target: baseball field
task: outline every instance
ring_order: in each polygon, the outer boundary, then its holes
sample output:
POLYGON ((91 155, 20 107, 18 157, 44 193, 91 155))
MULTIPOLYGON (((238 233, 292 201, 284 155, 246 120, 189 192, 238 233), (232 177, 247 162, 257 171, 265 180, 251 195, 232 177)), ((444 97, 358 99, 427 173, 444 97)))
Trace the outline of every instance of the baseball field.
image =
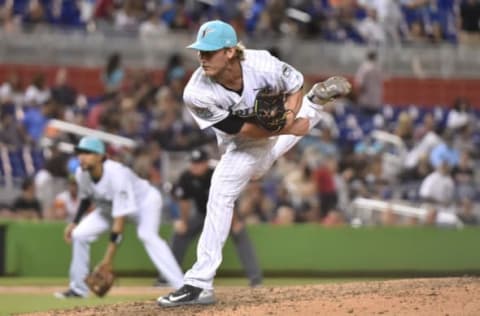
POLYGON ((108 296, 104 298, 91 297, 86 299, 62 300, 54 299, 52 292, 64 289, 66 280, 59 278, 0 278, 0 315, 134 315, 138 316, 149 315, 292 315, 296 314, 309 315, 478 315, 480 310, 480 279, 471 277, 454 278, 406 279, 385 280, 293 278, 267 279, 264 286, 252 289, 247 287, 245 279, 219 279, 217 283, 217 304, 209 306, 197 306, 174 308, 161 308, 156 305, 155 298, 168 292, 169 288, 155 288, 150 285, 152 279, 140 278, 120 278, 108 296))
MULTIPOLYGON (((480 315, 480 279, 472 276, 479 276, 479 254, 475 249, 480 234, 477 229, 448 230, 407 228, 324 229, 311 225, 288 227, 250 227, 249 232, 256 246, 257 254, 267 277, 262 287, 253 289, 247 286, 247 278, 232 278, 228 276, 241 276, 243 271, 229 240, 224 251, 224 260, 215 283, 217 303, 212 306, 167 309, 156 306, 156 297, 170 292, 170 288, 154 288, 152 284, 156 273, 134 235, 133 227, 127 227, 125 241, 119 251, 116 265, 119 275, 111 292, 103 300, 92 296, 86 299, 60 300, 53 298, 53 292, 67 290, 70 249, 59 237, 64 225, 56 223, 37 225, 26 223, 9 223, 7 231, 4 272, 6 276, 0 278, 0 315, 137 315, 329 315, 480 315), (351 278, 355 276, 383 278, 351 278)), ((92 247, 92 261, 97 262, 104 252, 105 240, 101 240, 92 247)), ((187 269, 193 262, 195 249, 193 244, 183 268, 187 269)))

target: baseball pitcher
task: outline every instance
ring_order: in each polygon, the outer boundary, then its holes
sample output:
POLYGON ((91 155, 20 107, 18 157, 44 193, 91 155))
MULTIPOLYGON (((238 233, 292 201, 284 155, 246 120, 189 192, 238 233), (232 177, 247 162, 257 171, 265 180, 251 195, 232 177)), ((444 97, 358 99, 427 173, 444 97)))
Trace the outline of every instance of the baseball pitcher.
POLYGON ((197 261, 185 276, 185 285, 177 291, 157 299, 160 306, 177 306, 189 304, 209 304, 214 303, 213 281, 216 271, 222 260, 222 249, 229 232, 233 214, 234 203, 251 178, 262 176, 277 159, 291 148, 318 123, 322 116, 322 105, 350 92, 351 87, 348 81, 341 77, 332 77, 315 85, 304 98, 302 91, 303 83, 303 75, 291 66, 274 57, 266 51, 256 50, 246 50, 237 40, 236 34, 231 25, 217 20, 204 23, 199 29, 196 42, 188 47, 198 52, 200 66, 192 75, 184 91, 184 102, 202 129, 213 127, 223 154, 213 174, 207 205, 207 213, 203 229, 197 248, 197 261))

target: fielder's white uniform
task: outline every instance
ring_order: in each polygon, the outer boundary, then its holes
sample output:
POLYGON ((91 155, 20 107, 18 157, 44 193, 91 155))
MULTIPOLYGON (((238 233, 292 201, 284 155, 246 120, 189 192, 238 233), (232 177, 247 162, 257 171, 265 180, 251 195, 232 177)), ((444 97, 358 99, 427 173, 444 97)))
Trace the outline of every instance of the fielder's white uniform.
MULTIPOLYGON (((203 230, 197 248, 197 261, 191 269, 185 274, 185 284, 206 289, 212 289, 215 273, 222 260, 222 249, 228 235, 231 223, 234 203, 251 178, 263 175, 272 165, 274 161, 295 145, 302 138, 292 135, 284 135, 261 139, 246 138, 238 135, 230 135, 214 127, 219 145, 224 152, 213 174, 207 207, 207 214, 203 230)), ((261 89, 267 89, 274 93, 293 93, 301 89, 303 85, 303 75, 291 66, 279 60, 266 51, 252 50, 245 50, 245 60, 241 62, 243 78, 243 90, 241 94, 227 89, 205 76, 203 69, 199 68, 194 72, 184 91, 184 101, 198 124, 203 129, 210 127, 226 118, 231 114, 239 116, 248 116, 252 114, 256 95, 261 89)), ((321 106, 315 104, 305 97, 297 117, 304 117, 309 119, 311 128, 317 124, 321 118, 321 106)))
POLYGON ((158 234, 161 216, 162 199, 160 193, 145 180, 140 178, 129 168, 117 162, 107 159, 103 164, 103 173, 101 178, 98 182, 94 182, 87 171, 83 171, 79 166, 76 171, 76 177, 79 193, 79 199, 89 198, 95 203, 96 209, 85 217, 72 232, 73 252, 70 270, 70 288, 79 294, 85 295, 89 292, 84 280, 89 272, 90 250, 90 243, 96 240, 98 236, 110 228, 113 218, 125 216, 136 224, 138 237, 142 242, 150 258, 156 267, 167 280, 173 288, 180 288, 183 284, 183 274, 169 247, 165 241, 160 238, 158 234))

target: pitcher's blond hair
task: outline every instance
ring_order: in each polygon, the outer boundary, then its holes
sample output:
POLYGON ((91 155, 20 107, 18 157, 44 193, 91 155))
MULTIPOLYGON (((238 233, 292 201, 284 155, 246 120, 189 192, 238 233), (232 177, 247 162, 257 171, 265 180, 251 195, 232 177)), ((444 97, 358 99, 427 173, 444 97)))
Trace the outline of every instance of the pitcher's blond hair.
POLYGON ((236 46, 235 45, 236 53, 235 57, 239 59, 238 60, 242 61, 245 60, 245 49, 246 49, 242 42, 238 42, 236 46))

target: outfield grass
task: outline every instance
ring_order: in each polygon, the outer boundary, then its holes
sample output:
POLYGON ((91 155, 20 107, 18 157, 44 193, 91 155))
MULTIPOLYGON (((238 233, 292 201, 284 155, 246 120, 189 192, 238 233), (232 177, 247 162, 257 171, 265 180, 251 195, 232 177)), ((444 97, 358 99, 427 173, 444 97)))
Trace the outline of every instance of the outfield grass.
MULTIPOLYGON (((39 294, 23 293, 8 293, 8 288, 33 286, 34 287, 60 287, 68 285, 68 278, 36 278, 0 277, 0 288, 4 288, 0 295, 0 316, 9 315, 20 313, 45 311, 59 309, 66 309, 83 306, 106 305, 120 302, 144 300, 150 301, 155 304, 155 298, 151 293, 143 295, 116 295, 108 296, 103 298, 91 297, 81 300, 60 300, 53 297, 53 293, 47 292, 39 294)), ((370 279, 354 279, 310 278, 267 278, 263 281, 265 286, 299 285, 306 284, 314 284, 340 282, 350 282, 359 280, 364 281, 370 279)), ((132 278, 122 277, 117 279, 117 284, 123 286, 151 286, 153 283, 153 278, 132 278)), ((215 280, 215 286, 247 286, 247 280, 244 278, 219 278, 215 280)), ((165 292, 165 289, 159 289, 159 293, 165 292)))

